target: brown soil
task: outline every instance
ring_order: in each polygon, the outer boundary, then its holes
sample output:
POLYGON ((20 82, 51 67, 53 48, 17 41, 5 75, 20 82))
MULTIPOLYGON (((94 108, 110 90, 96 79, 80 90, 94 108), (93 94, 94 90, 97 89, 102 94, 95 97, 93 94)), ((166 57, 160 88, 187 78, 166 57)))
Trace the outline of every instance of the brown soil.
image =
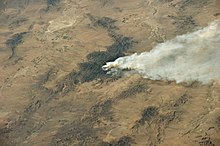
POLYGON ((115 77, 108 75, 101 69, 102 65, 119 57, 138 52, 148 51, 157 44, 184 33, 190 32, 204 26, 216 19, 220 19, 220 0, 214 0, 91 0, 67 0, 63 1, 57 0, 31 0, 0 0, 0 146, 7 146, 118 146, 220 146, 220 86, 217 82, 209 85, 202 85, 198 83, 186 84, 177 84, 173 82, 152 81, 143 78, 139 75, 119 76, 115 77))

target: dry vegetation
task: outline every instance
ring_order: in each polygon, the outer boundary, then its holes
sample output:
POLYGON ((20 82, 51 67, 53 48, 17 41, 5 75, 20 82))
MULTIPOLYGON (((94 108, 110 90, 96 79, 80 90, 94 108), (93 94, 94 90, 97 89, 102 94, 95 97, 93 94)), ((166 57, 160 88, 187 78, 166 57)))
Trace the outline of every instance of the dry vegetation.
POLYGON ((0 146, 7 146, 17 145, 22 146, 71 146, 127 146, 131 145, 138 146, 178 146, 220 146, 220 87, 218 83, 203 86, 198 83, 186 84, 177 84, 173 82, 152 81, 144 79, 137 74, 113 77, 104 72, 100 67, 107 61, 111 61, 121 56, 149 50, 158 43, 163 42, 180 34, 190 32, 204 26, 213 20, 220 19, 220 2, 216 0, 93 0, 39 0, 35 1, 23 0, 0 0, 0 146))

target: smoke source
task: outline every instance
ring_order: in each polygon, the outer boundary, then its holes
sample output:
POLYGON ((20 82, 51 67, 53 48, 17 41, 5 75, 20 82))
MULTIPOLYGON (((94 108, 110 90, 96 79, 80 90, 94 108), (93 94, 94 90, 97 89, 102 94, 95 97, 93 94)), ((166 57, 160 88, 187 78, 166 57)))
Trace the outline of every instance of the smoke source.
POLYGON ((175 37, 175 38, 166 42, 159 44, 153 48, 150 52, 144 52, 140 54, 136 53, 130 56, 121 57, 117 59, 113 62, 107 62, 103 67, 103 69, 108 71, 108 73, 115 73, 120 72, 124 70, 132 70, 143 75, 144 78, 155 80, 163 80, 176 81, 177 83, 184 82, 189 82, 198 81, 204 84, 216 81, 220 82, 220 20, 213 22, 208 26, 200 30, 190 33, 175 37))

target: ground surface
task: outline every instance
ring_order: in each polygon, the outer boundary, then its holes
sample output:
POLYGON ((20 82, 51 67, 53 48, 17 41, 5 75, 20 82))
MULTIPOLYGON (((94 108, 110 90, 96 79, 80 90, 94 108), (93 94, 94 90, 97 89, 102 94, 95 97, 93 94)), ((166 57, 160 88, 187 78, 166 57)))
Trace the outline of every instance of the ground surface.
POLYGON ((181 34, 187 33, 207 25, 212 21, 220 18, 220 0, 208 0, 62 0, 0 0, 0 146, 7 146, 83 146, 127 146, 131 145, 138 146, 220 146, 220 87, 218 83, 203 86, 198 83, 188 84, 177 84, 173 82, 152 81, 143 78, 137 74, 119 77, 110 77, 100 67, 108 61, 112 61, 119 57, 137 52, 148 51, 157 44, 163 42, 181 34))

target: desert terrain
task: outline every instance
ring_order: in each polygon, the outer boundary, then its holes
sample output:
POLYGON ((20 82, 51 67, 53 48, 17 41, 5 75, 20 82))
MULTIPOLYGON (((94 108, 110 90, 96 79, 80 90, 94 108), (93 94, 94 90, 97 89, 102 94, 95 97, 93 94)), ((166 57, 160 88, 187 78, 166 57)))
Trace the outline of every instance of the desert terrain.
POLYGON ((155 45, 166 41, 179 35, 191 32, 207 26, 210 22, 220 19, 220 0, 214 0, 46 0, 0 0, 0 146, 220 146, 220 86, 218 82, 203 84, 196 82, 178 84, 174 81, 156 81, 145 79, 140 74, 129 74, 114 76, 101 69, 106 62, 113 61, 119 57, 151 50, 155 45))

